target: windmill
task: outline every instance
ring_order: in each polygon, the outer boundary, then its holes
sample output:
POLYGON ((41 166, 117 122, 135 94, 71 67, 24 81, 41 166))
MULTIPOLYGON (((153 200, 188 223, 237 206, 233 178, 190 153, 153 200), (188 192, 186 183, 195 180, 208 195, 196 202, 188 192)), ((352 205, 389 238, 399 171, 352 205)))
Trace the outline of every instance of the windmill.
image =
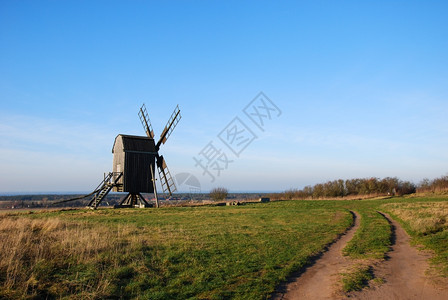
POLYGON ((87 206, 95 210, 111 190, 118 192, 128 192, 127 196, 116 207, 146 207, 151 206, 140 193, 153 193, 156 200, 156 206, 159 207, 159 203, 157 194, 155 173, 156 168, 160 179, 162 190, 170 196, 177 190, 173 179, 168 169, 165 159, 159 152, 161 145, 165 143, 177 125, 181 118, 179 107, 177 105, 168 121, 159 138, 156 144, 154 137, 154 133, 145 104, 143 104, 138 113, 141 122, 146 133, 146 136, 136 136, 120 134, 116 137, 112 151, 113 155, 113 171, 105 174, 104 179, 93 192, 85 196, 58 202, 59 203, 85 198, 92 196, 87 206))

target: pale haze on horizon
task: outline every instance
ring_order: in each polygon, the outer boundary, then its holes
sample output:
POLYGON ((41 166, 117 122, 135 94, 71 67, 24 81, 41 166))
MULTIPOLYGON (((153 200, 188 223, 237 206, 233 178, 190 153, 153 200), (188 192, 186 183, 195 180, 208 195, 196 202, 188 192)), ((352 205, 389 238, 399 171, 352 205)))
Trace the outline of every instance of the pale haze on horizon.
POLYGON ((337 179, 392 176, 417 183, 424 178, 435 178, 448 173, 448 2, 442 1, 179 1, 0 1, 0 194, 46 192, 89 192, 96 187, 106 172, 112 171, 112 147, 117 134, 145 135, 137 114, 141 105, 145 102, 157 138, 177 104, 181 109, 182 119, 161 149, 172 174, 191 174, 199 180, 202 192, 221 185, 232 191, 280 191, 337 179), (211 144, 220 160, 209 165, 209 174, 194 161, 201 158, 211 144), (247 131, 229 144, 225 134, 236 124, 247 131), (255 106, 261 110, 258 119, 247 111, 255 106), (267 107, 260 107, 260 91, 267 107))

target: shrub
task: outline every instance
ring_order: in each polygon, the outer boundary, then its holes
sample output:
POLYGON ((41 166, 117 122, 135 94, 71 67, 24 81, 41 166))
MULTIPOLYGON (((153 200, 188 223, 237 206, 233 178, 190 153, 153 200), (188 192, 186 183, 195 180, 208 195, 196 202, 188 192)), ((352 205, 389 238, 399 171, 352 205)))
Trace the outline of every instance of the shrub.
POLYGON ((213 188, 210 192, 210 198, 215 201, 221 201, 227 198, 228 194, 228 190, 226 188, 220 187, 215 187, 217 188, 213 188))

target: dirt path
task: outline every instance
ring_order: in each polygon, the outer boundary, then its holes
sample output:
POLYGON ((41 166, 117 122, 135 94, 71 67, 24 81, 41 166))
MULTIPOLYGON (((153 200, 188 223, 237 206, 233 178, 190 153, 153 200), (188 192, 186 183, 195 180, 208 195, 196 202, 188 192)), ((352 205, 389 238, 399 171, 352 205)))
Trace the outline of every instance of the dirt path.
POLYGON ((407 299, 429 299, 434 300, 441 299, 448 300, 448 286, 443 286, 435 287, 434 283, 424 274, 429 266, 427 261, 430 256, 410 246, 409 241, 410 239, 408 235, 399 224, 388 216, 383 214, 392 226, 393 232, 393 243, 392 250, 388 253, 389 259, 379 265, 374 271, 376 278, 384 278, 385 282, 379 286, 350 294, 350 299, 407 299))
POLYGON ((343 257, 341 252, 347 242, 351 240, 359 225, 360 216, 354 212, 354 226, 345 233, 341 238, 331 245, 329 249, 311 266, 306 269, 302 274, 298 274, 289 280, 289 282, 280 288, 278 292, 270 299, 333 299, 337 298, 337 292, 335 287, 338 283, 339 277, 338 275, 342 269, 350 265, 349 259, 343 257))

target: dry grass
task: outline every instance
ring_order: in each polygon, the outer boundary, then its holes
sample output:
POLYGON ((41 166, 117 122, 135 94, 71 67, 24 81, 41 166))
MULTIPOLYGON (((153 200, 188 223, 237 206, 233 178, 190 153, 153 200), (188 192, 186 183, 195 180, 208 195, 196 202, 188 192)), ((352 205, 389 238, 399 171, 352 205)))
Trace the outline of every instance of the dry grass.
POLYGON ((388 210, 408 224, 413 231, 424 235, 441 231, 448 229, 448 202, 426 202, 424 203, 403 203, 387 204, 386 206, 388 210))
POLYGON ((431 260, 436 273, 440 273, 443 277, 448 277, 448 215, 448 203, 446 200, 439 202, 432 202, 396 203, 387 204, 383 206, 389 213, 401 221, 407 231, 413 237, 413 243, 423 245, 425 248, 433 251, 434 256, 431 260))
POLYGON ((392 198, 392 196, 382 193, 371 193, 373 194, 363 195, 351 195, 340 197, 322 197, 318 199, 314 199, 317 200, 379 200, 388 199, 392 198))
POLYGON ((22 298, 47 297, 49 292, 53 294, 76 293, 83 298, 97 298, 106 293, 110 282, 106 280, 99 280, 89 276, 93 268, 97 268, 107 262, 107 267, 99 271, 103 273, 100 277, 106 277, 111 268, 120 268, 120 257, 133 250, 139 241, 137 235, 129 235, 130 227, 119 227, 114 231, 106 227, 96 225, 94 229, 87 223, 72 223, 55 218, 43 219, 31 219, 22 217, 10 218, 0 218, 0 298, 5 297, 22 298), (70 273, 73 278, 68 278, 64 285, 54 283, 54 278, 65 274, 70 273), (76 268, 77 272, 73 273, 76 268))

